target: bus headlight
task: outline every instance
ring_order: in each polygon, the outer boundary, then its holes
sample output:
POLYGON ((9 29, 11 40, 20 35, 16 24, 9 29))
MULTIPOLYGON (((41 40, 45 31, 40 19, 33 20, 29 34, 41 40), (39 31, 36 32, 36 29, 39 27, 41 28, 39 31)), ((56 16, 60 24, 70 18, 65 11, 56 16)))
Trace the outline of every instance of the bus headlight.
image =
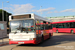
POLYGON ((10 42, 12 39, 9 39, 10 42))
POLYGON ((33 40, 33 38, 30 38, 30 40, 33 40))
POLYGON ((36 40, 36 38, 30 38, 30 40, 36 40))

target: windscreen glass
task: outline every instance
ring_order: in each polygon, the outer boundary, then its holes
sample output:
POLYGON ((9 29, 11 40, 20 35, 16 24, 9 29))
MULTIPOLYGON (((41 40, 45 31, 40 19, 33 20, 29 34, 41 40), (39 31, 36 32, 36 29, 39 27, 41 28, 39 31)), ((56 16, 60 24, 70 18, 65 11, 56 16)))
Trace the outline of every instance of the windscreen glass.
POLYGON ((30 19, 31 20, 25 20, 15 21, 11 21, 10 24, 11 32, 30 32, 34 31, 35 27, 34 29, 34 20, 30 19))

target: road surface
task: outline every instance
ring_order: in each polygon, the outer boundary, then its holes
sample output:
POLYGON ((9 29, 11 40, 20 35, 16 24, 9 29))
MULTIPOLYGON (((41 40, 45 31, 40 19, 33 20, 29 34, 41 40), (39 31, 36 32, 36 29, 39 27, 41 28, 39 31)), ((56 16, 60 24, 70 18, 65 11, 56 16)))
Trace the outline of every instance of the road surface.
POLYGON ((32 44, 25 45, 27 44, 19 45, 21 44, 11 45, 2 46, 1 45, 0 50, 75 50, 75 34, 65 33, 54 33, 52 38, 47 40, 40 44, 36 45, 30 45, 32 44))

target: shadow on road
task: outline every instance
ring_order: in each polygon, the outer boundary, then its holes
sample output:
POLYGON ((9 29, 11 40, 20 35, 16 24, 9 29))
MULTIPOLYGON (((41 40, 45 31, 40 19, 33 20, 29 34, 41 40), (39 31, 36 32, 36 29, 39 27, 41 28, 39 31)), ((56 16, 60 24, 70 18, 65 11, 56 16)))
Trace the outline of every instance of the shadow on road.
POLYGON ((46 40, 42 43, 34 45, 32 44, 27 44, 17 45, 20 46, 24 46, 37 47, 44 47, 56 45, 69 43, 74 42, 75 42, 75 34, 65 34, 63 35, 58 35, 54 36, 50 39, 46 40))

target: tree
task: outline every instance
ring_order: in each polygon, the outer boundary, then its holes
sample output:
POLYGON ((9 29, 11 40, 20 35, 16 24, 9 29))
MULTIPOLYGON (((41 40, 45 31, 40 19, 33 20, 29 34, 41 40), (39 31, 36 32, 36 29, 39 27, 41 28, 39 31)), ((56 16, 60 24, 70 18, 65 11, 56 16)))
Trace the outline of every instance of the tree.
MULTIPOLYGON (((9 15, 11 15, 11 13, 6 12, 8 11, 3 10, 4 14, 4 21, 7 21, 7 27, 9 27, 8 22, 9 24, 9 15)), ((0 21, 2 21, 2 9, 0 9, 0 21)))

